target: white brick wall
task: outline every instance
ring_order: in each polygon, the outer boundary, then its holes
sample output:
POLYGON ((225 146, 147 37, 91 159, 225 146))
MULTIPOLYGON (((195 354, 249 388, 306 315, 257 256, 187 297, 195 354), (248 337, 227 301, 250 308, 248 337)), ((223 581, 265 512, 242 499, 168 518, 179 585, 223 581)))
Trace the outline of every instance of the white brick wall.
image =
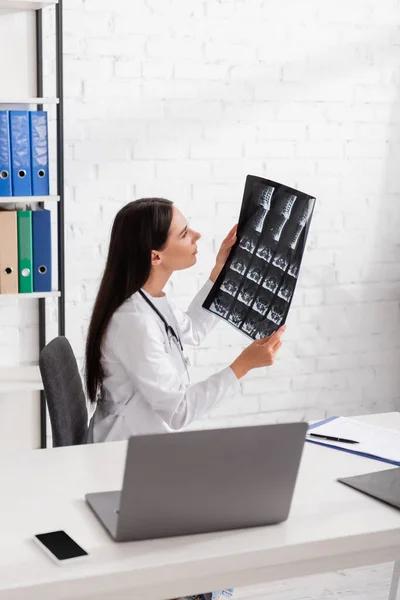
MULTIPOLYGON (((67 329, 79 358, 83 355, 84 332, 107 247, 108 231, 117 209, 132 198, 155 194, 172 198, 204 235, 197 267, 173 278, 173 293, 177 302, 184 307, 207 275, 220 240, 238 216, 245 174, 252 173, 276 179, 317 195, 317 206, 283 350, 275 367, 265 372, 253 372, 243 382, 243 396, 215 410, 212 420, 199 426, 317 417, 336 412, 350 414, 399 408, 400 320, 400 211, 398 207, 400 150, 398 44, 395 33, 399 23, 398 3, 386 0, 378 5, 370 0, 341 0, 333 5, 310 0, 301 3, 249 1, 123 1, 75 0, 70 10, 66 1, 66 33, 81 53, 71 52, 66 56, 66 90, 82 90, 67 98, 65 129, 68 143, 73 146, 73 157, 65 166, 71 200, 66 208, 67 223, 71 226, 67 251, 67 329), (73 268, 72 258, 79 258, 79 268, 73 268)), ((225 324, 220 324, 201 349, 191 351, 194 379, 200 379, 229 363, 246 343, 246 339, 225 324)))
MULTIPOLYGON (((147 194, 171 197, 203 235, 197 267, 174 278, 173 291, 176 301, 184 307, 207 276, 220 241, 238 216, 245 175, 251 173, 273 178, 317 196, 317 205, 298 288, 289 319, 285 345, 274 368, 252 373, 243 382, 243 396, 221 407, 201 427, 319 417, 334 413, 350 414, 399 409, 400 319, 399 307, 400 291, 400 119, 398 51, 398 1, 340 0, 336 3, 247 0, 210 1, 159 0, 65 0, 66 179, 67 189, 67 333, 80 360, 83 355, 85 331, 107 249, 109 230, 115 213, 124 203, 147 194)), ((202 378, 229 363, 248 341, 222 322, 200 350, 192 351, 194 379, 202 378)), ((34 311, 23 317, 32 332, 22 346, 14 327, 23 328, 22 317, 12 307, 0 315, 0 358, 15 361, 34 354, 34 311)))

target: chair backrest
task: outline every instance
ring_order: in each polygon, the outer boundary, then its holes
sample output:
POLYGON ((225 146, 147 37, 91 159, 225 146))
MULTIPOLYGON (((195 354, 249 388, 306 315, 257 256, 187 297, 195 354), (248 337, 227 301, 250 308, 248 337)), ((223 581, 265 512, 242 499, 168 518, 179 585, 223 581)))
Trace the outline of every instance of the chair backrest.
POLYGON ((68 340, 63 336, 59 336, 47 344, 40 353, 39 366, 42 378, 51 422, 53 441, 53 447, 82 444, 86 442, 88 414, 85 395, 75 356, 68 340))

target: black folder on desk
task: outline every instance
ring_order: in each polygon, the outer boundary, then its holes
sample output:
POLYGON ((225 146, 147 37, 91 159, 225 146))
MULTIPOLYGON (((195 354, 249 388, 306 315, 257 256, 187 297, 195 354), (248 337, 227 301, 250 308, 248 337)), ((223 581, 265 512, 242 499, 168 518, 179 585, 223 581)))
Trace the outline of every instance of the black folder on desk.
POLYGON ((343 478, 339 478, 338 481, 366 494, 384 502, 396 508, 400 509, 400 468, 395 468, 382 471, 369 473, 357 476, 343 478))

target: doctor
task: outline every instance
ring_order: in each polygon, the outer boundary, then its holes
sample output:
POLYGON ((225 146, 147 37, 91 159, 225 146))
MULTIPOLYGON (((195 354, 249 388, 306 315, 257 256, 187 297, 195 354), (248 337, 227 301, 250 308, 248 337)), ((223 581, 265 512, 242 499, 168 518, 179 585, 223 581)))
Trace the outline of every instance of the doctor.
POLYGON ((232 229, 221 245, 210 278, 193 300, 187 312, 181 311, 168 300, 163 290, 173 272, 191 267, 196 263, 197 245, 200 234, 190 228, 181 212, 168 200, 155 198, 137 200, 126 205, 117 213, 112 229, 108 257, 89 326, 86 349, 86 389, 91 402, 97 405, 90 423, 88 441, 95 442, 125 440, 136 434, 162 433, 180 429, 205 416, 223 401, 240 392, 239 380, 252 369, 272 365, 276 354, 281 346, 281 337, 284 327, 268 338, 251 343, 230 365, 199 383, 191 384, 184 349, 185 344, 197 346, 220 319, 202 308, 202 304, 223 266, 236 239, 236 226, 232 229))

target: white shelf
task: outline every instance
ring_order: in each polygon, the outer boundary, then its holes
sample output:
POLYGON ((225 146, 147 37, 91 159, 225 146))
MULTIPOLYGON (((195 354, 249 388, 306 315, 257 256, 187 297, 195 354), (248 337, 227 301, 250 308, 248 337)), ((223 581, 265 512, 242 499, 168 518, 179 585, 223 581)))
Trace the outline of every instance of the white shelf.
POLYGON ((31 10, 37 10, 45 8, 53 5, 58 4, 58 0, 0 0, 0 11, 10 11, 15 12, 31 10))
MULTIPOLYGON (((0 105, 7 104, 7 105, 16 104, 59 104, 59 98, 53 97, 30 97, 26 98, 26 97, 21 98, 11 97, 4 97, 0 96, 0 105)), ((3 0, 0 0, 0 11, 2 10, 1 8, 3 0)))
POLYGON ((61 296, 60 292, 56 291, 50 292, 38 292, 28 293, 6 294, 0 294, 0 302, 2 299, 11 298, 33 299, 44 298, 56 298, 61 296))
POLYGON ((29 204, 47 202, 58 202, 60 199, 60 197, 55 195, 51 195, 47 196, 16 196, 0 197, 0 204, 20 204, 18 203, 29 204))
POLYGON ((43 385, 40 374, 39 367, 35 365, 30 365, 28 366, 20 366, 0 367, 0 394, 23 391, 39 391, 43 389, 43 385))

